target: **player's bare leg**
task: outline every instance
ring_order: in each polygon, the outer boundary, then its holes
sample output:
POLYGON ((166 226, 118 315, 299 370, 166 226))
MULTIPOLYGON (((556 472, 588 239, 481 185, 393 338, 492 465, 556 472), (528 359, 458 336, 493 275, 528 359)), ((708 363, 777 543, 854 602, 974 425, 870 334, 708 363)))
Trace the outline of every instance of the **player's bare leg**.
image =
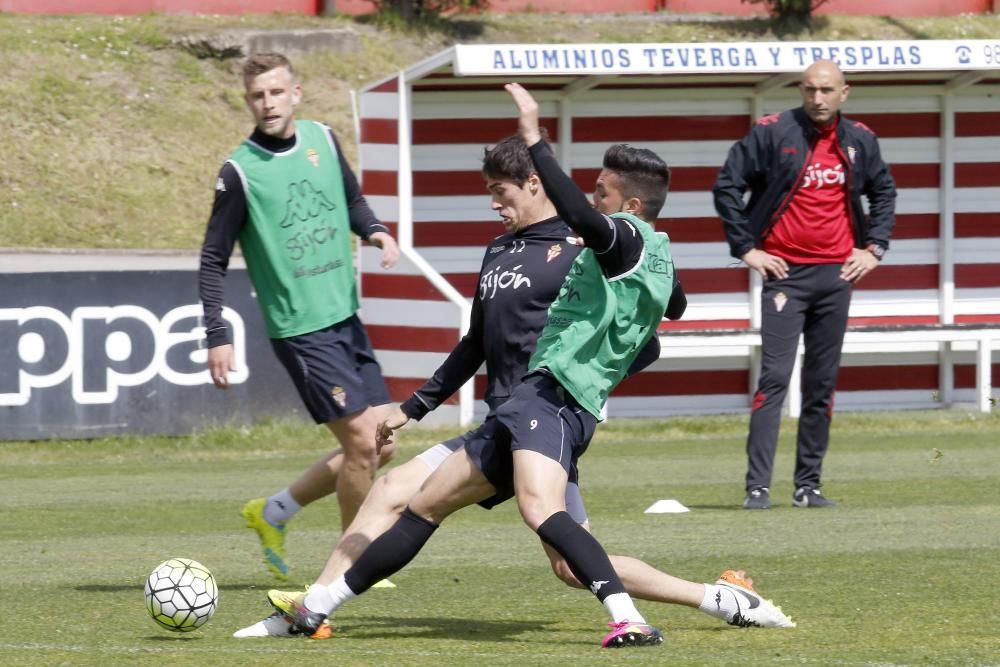
POLYGON ((261 543, 265 565, 278 580, 286 580, 290 569, 285 556, 285 539, 288 523, 303 507, 340 489, 344 493, 338 493, 343 527, 347 526, 353 518, 371 485, 376 468, 388 462, 396 451, 394 446, 384 447, 377 455, 373 444, 375 424, 388 405, 370 408, 327 425, 343 446, 328 453, 318 460, 288 487, 271 496, 252 499, 243 508, 241 513, 248 527, 256 532, 261 543))
POLYGON ((328 616, 346 602, 364 592, 380 579, 393 574, 412 560, 439 524, 454 511, 487 498, 495 491, 463 448, 448 457, 426 481, 391 528, 372 542, 349 570, 328 585, 312 585, 306 595, 292 594, 282 591, 269 591, 268 598, 278 611, 292 618, 292 630, 317 638, 323 638, 316 635, 328 616))
POLYGON ((573 520, 566 510, 565 499, 568 474, 559 462, 536 451, 518 449, 513 452, 514 468, 514 483, 518 506, 525 523, 564 558, 577 579, 586 583, 588 588, 604 606, 611 617, 612 632, 605 637, 602 643, 603 647, 655 645, 663 641, 662 633, 647 624, 629 596, 602 546, 587 530, 573 520))
MULTIPOLYGON (((724 572, 714 584, 692 582, 675 577, 659 570, 645 562, 629 556, 609 555, 612 565, 619 576, 629 595, 643 600, 688 606, 702 611, 731 625, 746 627, 779 628, 795 627, 794 623, 777 606, 757 593, 753 586, 753 580, 742 570, 724 572)), ((565 560, 551 546, 542 543, 554 572, 567 585, 577 588, 584 588, 573 574, 565 560)))
MULTIPOLYGON (((360 412, 335 421, 329 422, 328 426, 340 442, 343 452, 335 484, 336 493, 341 512, 341 525, 345 530, 354 519, 372 485, 375 473, 380 464, 380 454, 376 452, 375 439, 376 426, 378 421, 378 412, 371 407, 360 412)), ((301 477, 296 483, 302 482, 308 495, 310 483, 322 488, 322 482, 310 479, 304 481, 301 477)))
MULTIPOLYGON (((338 481, 345 458, 345 449, 338 448, 325 455, 318 460, 287 488, 299 506, 303 507, 338 491, 338 481)), ((339 427, 335 428, 334 424, 357 417, 364 413, 360 413, 329 423, 328 427, 343 445, 337 430, 350 433, 358 426, 363 428, 363 424, 352 425, 343 429, 339 427)), ((381 467, 391 460, 395 452, 395 447, 386 447, 378 454, 377 467, 381 467)), ((377 412, 380 408, 369 408, 365 413, 375 411, 377 421, 377 412)), ((346 525, 342 520, 342 527, 346 525)))
POLYGON ((347 570, 374 539, 390 528, 396 521, 410 499, 415 495, 432 471, 428 465, 417 457, 389 471, 376 480, 353 520, 337 543, 316 583, 322 585, 328 585, 347 570))
MULTIPOLYGON (((609 559, 630 596, 649 601, 683 605, 698 608, 704 598, 705 590, 704 584, 690 582, 665 573, 642 561, 631 556, 609 555, 609 559)), ((585 588, 576 578, 563 558, 551 546, 542 543, 555 575, 570 587, 585 588)))
POLYGON ((289 491, 298 504, 303 507, 324 497, 335 493, 337 489, 337 481, 344 457, 343 449, 338 448, 323 456, 305 471, 289 487, 289 491))
POLYGON ((339 472, 344 457, 342 449, 336 449, 323 456, 289 486, 270 496, 251 499, 242 507, 241 514, 247 526, 256 532, 261 544, 265 566, 279 580, 287 579, 289 571, 285 550, 285 540, 288 522, 306 505, 335 491, 339 472))

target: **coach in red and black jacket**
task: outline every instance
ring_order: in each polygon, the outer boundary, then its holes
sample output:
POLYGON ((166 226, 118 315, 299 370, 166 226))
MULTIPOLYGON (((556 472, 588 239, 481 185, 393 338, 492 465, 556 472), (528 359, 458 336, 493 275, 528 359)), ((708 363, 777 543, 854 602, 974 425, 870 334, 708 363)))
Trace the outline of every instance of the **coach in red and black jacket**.
MULTIPOLYGON (((740 259, 750 250, 760 247, 761 241, 786 208, 796 188, 801 184, 812 151, 820 132, 801 106, 787 111, 762 118, 743 139, 732 147, 713 189, 716 209, 723 221, 732 256, 740 259), (744 203, 743 194, 748 189, 751 194, 749 202, 744 203)), ((890 237, 895 221, 894 214, 895 184, 881 156, 876 135, 863 123, 841 116, 835 130, 840 150, 847 159, 850 188, 851 217, 855 238, 860 240, 858 246, 868 248, 880 258, 888 249, 890 237), (863 212, 862 194, 869 198, 870 217, 863 212)))
POLYGON ((875 269, 888 249, 894 222, 896 187, 881 154, 876 136, 867 126, 839 114, 850 91, 838 66, 831 61, 817 61, 806 70, 800 84, 803 106, 761 119, 729 152, 713 189, 714 204, 723 224, 731 253, 764 277, 762 296, 762 360, 760 381, 753 402, 747 447, 748 465, 744 506, 753 510, 770 508, 769 490, 783 404, 795 359, 799 335, 804 333, 803 401, 798 433, 793 504, 799 507, 826 507, 833 504, 819 490, 823 458, 828 446, 833 397, 853 284, 875 269), (862 205, 862 196, 868 199, 868 215, 862 205))

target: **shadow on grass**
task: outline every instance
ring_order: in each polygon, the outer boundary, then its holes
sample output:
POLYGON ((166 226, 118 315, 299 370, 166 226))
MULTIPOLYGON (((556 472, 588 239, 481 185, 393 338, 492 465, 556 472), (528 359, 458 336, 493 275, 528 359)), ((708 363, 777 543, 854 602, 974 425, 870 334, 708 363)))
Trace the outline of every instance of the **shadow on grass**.
MULTIPOLYGON (((490 620, 466 618, 414 617, 401 617, 379 616, 368 618, 349 620, 343 623, 337 622, 335 633, 348 640, 353 636, 359 639, 414 638, 441 639, 472 639, 480 641, 507 641, 522 633, 542 630, 556 622, 549 620, 528 619, 518 620, 490 620)), ((141 585, 134 584, 84 584, 72 587, 76 591, 94 593, 118 593, 137 590, 141 585)), ((249 590, 264 590, 268 587, 248 583, 222 586, 220 591, 249 590)), ((185 634, 148 636, 148 640, 171 641, 198 639, 185 634)))
POLYGON ((461 619, 433 617, 396 617, 381 616, 363 619, 354 619, 341 623, 335 622, 335 634, 345 639, 355 638, 364 640, 401 638, 420 639, 454 639, 484 641, 508 641, 512 638, 523 633, 542 630, 548 626, 553 625, 555 621, 534 619, 514 620, 490 620, 465 618, 461 619))

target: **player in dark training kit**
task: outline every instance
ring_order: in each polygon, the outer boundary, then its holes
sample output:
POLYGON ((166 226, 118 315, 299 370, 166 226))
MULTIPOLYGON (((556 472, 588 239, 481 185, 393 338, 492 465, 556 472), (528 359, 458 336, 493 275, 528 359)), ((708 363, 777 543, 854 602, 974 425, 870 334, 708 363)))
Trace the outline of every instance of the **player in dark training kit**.
MULTIPOLYGON (((435 376, 408 401, 383 429, 383 443, 411 417, 419 418, 446 398, 476 371, 484 356, 487 360, 488 380, 487 399, 494 410, 513 389, 517 392, 537 335, 547 323, 545 313, 556 289, 563 287, 568 263, 557 273, 550 265, 572 259, 578 250, 566 240, 568 229, 557 218, 523 142, 517 138, 500 143, 484 160, 484 173, 497 210, 510 233, 492 243, 485 256, 478 293, 473 304, 473 327, 435 376), (544 302, 531 297, 532 279, 547 272, 554 279, 544 302), (514 347, 504 350, 504 345, 512 340, 514 347), (520 165, 497 168, 497 163, 520 165), (489 341, 498 342, 491 351, 489 341), (542 204, 532 208, 533 199, 542 204), (516 289, 527 290, 517 296, 516 289)), ((269 595, 274 605, 294 615, 297 629, 313 632, 326 615, 345 600, 368 587, 367 574, 394 571, 412 557, 423 543, 410 540, 414 533, 426 539, 435 523, 416 513, 428 488, 444 489, 440 480, 451 486, 440 506, 427 512, 434 518, 446 516, 457 508, 477 501, 489 507, 512 496, 512 461, 508 429, 492 410, 483 426, 464 437, 464 447, 445 461, 392 529, 363 554, 355 567, 327 585, 330 566, 306 597, 274 591, 269 595), (358 589, 346 582, 361 571, 358 589)), ((668 600, 697 607, 704 601, 706 589, 726 586, 694 584, 671 578, 634 559, 624 559, 695 590, 695 598, 668 600)), ((606 218, 593 212, 575 186, 563 176, 550 190, 563 188, 581 200, 584 209, 603 223, 606 218)), ((657 639, 633 636, 634 622, 612 634, 623 642, 646 643, 657 639)), ((563 486, 575 479, 575 463, 566 459, 563 486)), ((557 569, 572 570, 551 546, 547 548, 557 569)), ((662 205, 667 186, 665 177, 654 215, 662 205)), ((581 448, 585 446, 592 428, 581 436, 581 448)), ((663 314, 664 299, 655 315, 656 323, 663 314)), ((566 574, 563 578, 575 582, 580 578, 566 574)), ((581 517, 571 516, 577 526, 581 517)))

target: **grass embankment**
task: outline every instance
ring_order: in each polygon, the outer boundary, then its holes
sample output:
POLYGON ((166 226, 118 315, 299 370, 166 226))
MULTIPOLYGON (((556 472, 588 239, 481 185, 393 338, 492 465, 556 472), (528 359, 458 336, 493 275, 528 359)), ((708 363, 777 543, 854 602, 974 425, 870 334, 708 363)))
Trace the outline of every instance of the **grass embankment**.
MULTIPOLYGON (((355 153, 348 91, 404 67, 455 42, 672 42, 776 39, 766 20, 709 20, 676 22, 666 14, 609 16, 524 15, 459 18, 430 29, 401 32, 347 19, 268 15, 248 17, 31 17, 0 14, 0 92, 3 96, 4 156, 0 176, 0 247, 197 249, 201 241, 219 164, 251 127, 243 104, 236 60, 199 59, 175 44, 178 37, 235 28, 349 27, 361 34, 362 50, 346 55, 315 53, 295 58, 307 86, 301 115, 326 121, 338 132, 352 161, 355 153)), ((987 38, 1000 34, 1000 17, 965 16, 947 19, 821 18, 811 33, 779 35, 785 39, 987 38)))

